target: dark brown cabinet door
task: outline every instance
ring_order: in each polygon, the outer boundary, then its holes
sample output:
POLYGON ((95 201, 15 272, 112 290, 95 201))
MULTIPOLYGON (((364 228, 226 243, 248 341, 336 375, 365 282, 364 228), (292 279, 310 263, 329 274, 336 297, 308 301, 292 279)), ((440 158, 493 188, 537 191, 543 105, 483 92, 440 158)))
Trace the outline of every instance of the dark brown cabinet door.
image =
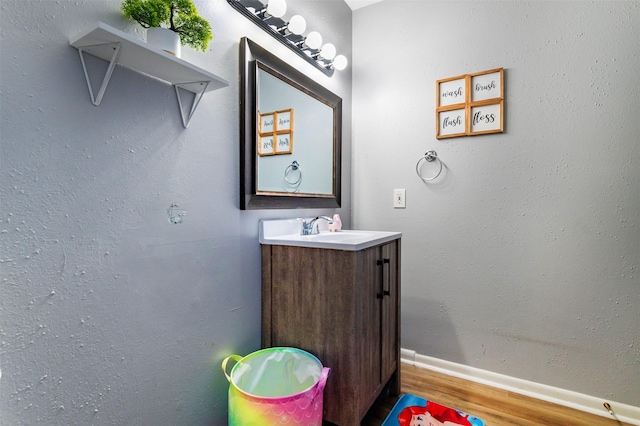
POLYGON ((383 264, 383 271, 382 275, 383 285, 383 291, 381 319, 381 371, 382 379, 385 384, 390 377, 394 379, 392 390, 395 394, 399 394, 399 378, 396 374, 399 370, 400 349, 399 308, 400 293, 399 242, 385 245, 381 247, 383 264))
POLYGON ((365 249, 358 252, 285 246, 263 246, 262 347, 283 346, 298 347, 313 354, 332 370, 324 394, 324 419, 338 425, 357 425, 379 395, 391 377, 398 380, 399 347, 398 308, 400 283, 399 276, 399 239, 387 244, 365 249))
POLYGON ((382 330, 380 326, 382 317, 381 304, 382 299, 380 297, 382 289, 381 273, 382 269, 378 263, 380 259, 380 247, 374 247, 358 252, 359 267, 360 271, 356 279, 355 286, 360 294, 360 306, 364 309, 357 315, 359 333, 354 337, 360 340, 360 348, 357 361, 359 381, 358 385, 361 401, 359 405, 361 410, 366 410, 357 414, 364 416, 368 407, 368 403, 378 395, 382 382, 382 376, 380 368, 382 354, 380 348, 382 330))

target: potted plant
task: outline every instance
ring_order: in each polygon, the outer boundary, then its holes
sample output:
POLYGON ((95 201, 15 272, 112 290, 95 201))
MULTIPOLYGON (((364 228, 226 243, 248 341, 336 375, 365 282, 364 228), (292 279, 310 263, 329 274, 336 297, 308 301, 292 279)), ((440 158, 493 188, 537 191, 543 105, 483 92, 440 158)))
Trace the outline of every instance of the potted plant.
POLYGON ((213 39, 210 23, 199 15, 192 0, 124 0, 121 5, 121 10, 124 15, 138 22, 142 27, 147 28, 147 41, 179 57, 180 53, 180 45, 187 45, 197 50, 206 51, 208 44, 213 39), (158 33, 166 33, 173 39, 171 47, 162 47, 157 44, 163 42, 158 39, 158 33))

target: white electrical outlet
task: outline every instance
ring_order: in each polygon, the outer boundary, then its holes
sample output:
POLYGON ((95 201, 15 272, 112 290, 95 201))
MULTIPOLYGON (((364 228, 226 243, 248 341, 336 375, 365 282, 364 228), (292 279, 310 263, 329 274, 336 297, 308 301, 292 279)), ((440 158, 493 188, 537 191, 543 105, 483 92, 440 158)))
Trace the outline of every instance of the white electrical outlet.
POLYGON ((404 189, 394 189, 394 208, 406 208, 406 190, 404 189))

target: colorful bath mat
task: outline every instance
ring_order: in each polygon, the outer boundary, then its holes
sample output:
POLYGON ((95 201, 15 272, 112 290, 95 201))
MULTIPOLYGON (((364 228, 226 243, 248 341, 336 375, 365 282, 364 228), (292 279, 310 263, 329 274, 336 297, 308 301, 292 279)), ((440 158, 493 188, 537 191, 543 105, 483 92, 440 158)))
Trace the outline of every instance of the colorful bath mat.
POLYGON ((480 419, 474 416, 452 408, 444 406, 439 404, 411 394, 404 394, 396 403, 394 407, 381 426, 410 426, 448 425, 484 426, 484 422, 480 419))

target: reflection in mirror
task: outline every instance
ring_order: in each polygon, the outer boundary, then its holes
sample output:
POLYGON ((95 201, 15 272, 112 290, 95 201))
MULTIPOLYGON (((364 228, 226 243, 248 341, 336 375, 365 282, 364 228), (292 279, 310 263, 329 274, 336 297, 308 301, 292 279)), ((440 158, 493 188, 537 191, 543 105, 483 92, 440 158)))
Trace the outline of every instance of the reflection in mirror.
POLYGON ((241 114, 241 209, 340 207, 341 109, 341 99, 337 96, 277 58, 250 40, 243 38, 241 42, 241 98, 244 103, 241 114))
POLYGON ((260 143, 257 161, 257 182, 256 186, 258 194, 280 193, 294 193, 312 195, 333 195, 333 109, 286 82, 272 75, 258 62, 257 89, 258 111, 262 125, 259 129, 260 143), (265 139, 272 142, 265 145, 265 139), (295 160, 296 166, 290 167, 295 160), (268 119, 263 121, 265 114, 268 119), (295 121, 290 119, 295 116, 295 121))

